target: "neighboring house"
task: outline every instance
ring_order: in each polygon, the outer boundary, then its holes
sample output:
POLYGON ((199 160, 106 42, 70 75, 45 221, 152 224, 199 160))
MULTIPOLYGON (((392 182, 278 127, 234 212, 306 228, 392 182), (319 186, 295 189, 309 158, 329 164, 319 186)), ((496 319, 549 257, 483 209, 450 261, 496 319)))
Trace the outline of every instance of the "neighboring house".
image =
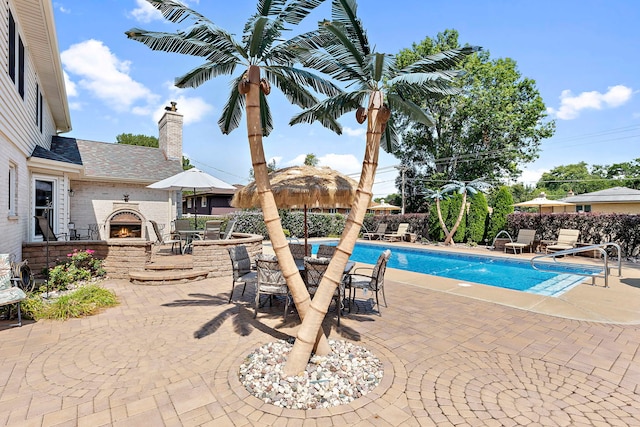
POLYGON ((618 213, 640 214, 640 190, 631 189, 626 187, 614 187, 608 189, 566 197, 561 201, 574 203, 576 212, 618 213))
POLYGON ((230 184, 224 183, 226 188, 217 188, 210 191, 196 191, 196 195, 192 194, 185 195, 183 192, 182 212, 186 214, 209 215, 225 215, 239 210, 231 206, 230 202, 237 188, 230 184))
POLYGON ((155 238, 146 229, 150 219, 167 224, 176 216, 176 192, 145 189, 146 185, 181 171, 182 137, 182 114, 168 110, 160 121, 160 149, 93 142, 56 136, 72 130, 58 46, 51 0, 8 0, 0 4, 0 18, 5 25, 1 26, 0 49, 0 171, 2 186, 0 204, 3 208, 0 218, 0 253, 14 253, 20 260, 23 242, 42 242, 42 235, 34 217, 47 211, 50 225, 55 233, 70 235, 70 224, 84 234, 92 224, 94 238, 110 238, 110 224, 124 225, 118 229, 130 229, 136 238, 155 238), (126 193, 129 201, 123 202, 126 193))

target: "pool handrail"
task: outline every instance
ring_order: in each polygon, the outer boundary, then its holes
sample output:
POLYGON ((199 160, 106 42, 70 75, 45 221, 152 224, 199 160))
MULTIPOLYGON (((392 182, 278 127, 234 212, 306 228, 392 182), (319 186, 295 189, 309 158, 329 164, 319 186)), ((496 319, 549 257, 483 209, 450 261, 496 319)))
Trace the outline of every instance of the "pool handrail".
POLYGON ((617 251, 617 257, 618 277, 621 277, 621 268, 622 252, 619 244, 612 242, 606 242, 608 243, 597 244, 558 251, 553 253, 540 255, 532 258, 530 261, 532 268, 539 271, 554 272, 553 269, 540 268, 534 264, 536 261, 543 258, 550 258, 557 263, 557 256, 572 255, 578 253, 592 251, 598 251, 602 256, 604 268, 604 274, 601 276, 596 274, 584 273, 571 273, 573 274, 580 275, 592 278, 592 285, 595 285, 595 279, 598 277, 603 277, 605 282, 605 287, 609 288, 608 281, 609 272, 608 259, 609 255, 605 249, 609 247, 615 247, 617 251))
POLYGON ((489 249, 493 250, 495 247, 495 242, 500 235, 504 233, 505 234, 506 234, 510 241, 510 243, 513 243, 513 240, 509 233, 505 230, 502 230, 498 232, 494 238, 491 246, 489 249))

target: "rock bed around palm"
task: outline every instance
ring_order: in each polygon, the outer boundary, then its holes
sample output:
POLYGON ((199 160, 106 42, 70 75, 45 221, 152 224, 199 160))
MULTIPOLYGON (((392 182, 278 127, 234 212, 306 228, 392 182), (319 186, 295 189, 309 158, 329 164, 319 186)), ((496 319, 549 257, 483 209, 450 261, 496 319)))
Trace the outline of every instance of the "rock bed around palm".
POLYGON ((342 340, 329 340, 333 353, 327 356, 313 355, 303 375, 288 377, 283 374, 286 359, 292 348, 292 343, 281 341, 267 343, 248 355, 239 371, 240 381, 251 394, 267 403, 284 408, 302 409, 326 408, 348 403, 372 391, 379 383, 383 375, 383 364, 367 349, 342 340))

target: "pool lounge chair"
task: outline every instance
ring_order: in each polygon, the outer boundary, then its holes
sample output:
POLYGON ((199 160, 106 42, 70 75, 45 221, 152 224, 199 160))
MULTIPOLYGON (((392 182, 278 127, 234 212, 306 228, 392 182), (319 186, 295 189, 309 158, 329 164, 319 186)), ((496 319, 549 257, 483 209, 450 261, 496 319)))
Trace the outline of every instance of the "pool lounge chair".
POLYGON ((396 232, 389 233, 384 235, 384 240, 391 241, 399 241, 403 240, 408 232, 409 224, 410 223, 400 223, 396 232))
POLYGON ((504 248, 504 252, 506 253, 508 249, 512 249, 514 254, 517 254, 518 250, 520 251, 520 254, 522 254, 525 248, 529 248, 529 252, 531 252, 535 238, 536 231, 529 229, 520 229, 518 233, 517 240, 514 242, 505 243, 504 248))
POLYGON ((554 243, 546 246, 545 251, 547 253, 550 251, 554 252, 574 248, 578 240, 579 236, 579 230, 571 229, 560 229, 559 232, 558 237, 554 243))
POLYGON ((386 231, 388 224, 386 223, 379 223, 375 232, 366 232, 362 234, 363 238, 370 240, 379 239, 377 240, 382 240, 386 232, 386 231))
POLYGON ((182 253, 182 241, 179 234, 171 233, 164 235, 161 233, 160 228, 157 222, 153 220, 150 220, 151 225, 153 230, 156 235, 156 240, 155 244, 160 245, 171 244, 171 252, 173 253, 176 245, 178 245, 178 253, 182 253))

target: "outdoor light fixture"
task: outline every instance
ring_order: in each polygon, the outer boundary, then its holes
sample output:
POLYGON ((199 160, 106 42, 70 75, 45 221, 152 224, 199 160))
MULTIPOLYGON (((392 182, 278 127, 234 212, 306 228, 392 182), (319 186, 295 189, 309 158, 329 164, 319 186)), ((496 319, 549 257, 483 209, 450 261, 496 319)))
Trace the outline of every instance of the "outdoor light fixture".
POLYGON ((69 192, 69 196, 72 197, 75 195, 74 190, 70 188, 68 191, 69 192))

